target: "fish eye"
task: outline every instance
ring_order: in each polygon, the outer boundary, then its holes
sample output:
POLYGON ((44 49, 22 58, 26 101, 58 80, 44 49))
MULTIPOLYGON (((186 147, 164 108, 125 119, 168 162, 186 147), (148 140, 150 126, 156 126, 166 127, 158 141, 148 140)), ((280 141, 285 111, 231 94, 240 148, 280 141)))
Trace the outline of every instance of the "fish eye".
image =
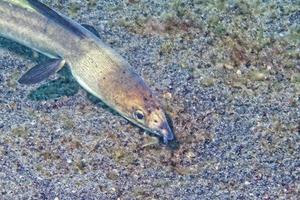
POLYGON ((141 121, 144 120, 145 117, 143 112, 139 110, 136 110, 134 114, 134 116, 136 119, 141 121))

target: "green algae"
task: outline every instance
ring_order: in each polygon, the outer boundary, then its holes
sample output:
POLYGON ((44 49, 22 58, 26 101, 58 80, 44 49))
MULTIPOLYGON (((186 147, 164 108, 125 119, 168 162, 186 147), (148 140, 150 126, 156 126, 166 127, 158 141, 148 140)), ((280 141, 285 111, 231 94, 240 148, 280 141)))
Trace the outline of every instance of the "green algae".
POLYGON ((261 71, 256 70, 251 72, 250 71, 249 76, 250 80, 257 81, 263 81, 267 79, 267 77, 266 73, 265 73, 261 71))
POLYGON ((97 4, 97 0, 87 0, 87 4, 89 8, 95 8, 95 7, 97 4))
POLYGON ((71 96, 75 95, 78 91, 79 90, 79 86, 78 84, 72 76, 70 72, 67 68, 64 68, 59 72, 60 76, 58 79, 47 82, 43 84, 29 94, 28 97, 31 100, 39 101, 43 100, 56 99, 65 96, 71 96))
POLYGON ((63 124, 63 128, 67 130, 73 129, 75 128, 75 124, 73 120, 71 120, 73 119, 67 116, 62 116, 60 120, 61 120, 63 124))
POLYGON ((293 74, 291 77, 291 81, 294 83, 300 84, 300 73, 295 73, 297 74, 293 74))
POLYGON ((174 43, 170 40, 166 40, 165 42, 161 44, 160 52, 163 54, 169 54, 173 51, 174 47, 174 43))
POLYGON ((18 126, 13 128, 12 127, 11 132, 16 136, 22 138, 27 137, 29 133, 26 127, 24 126, 18 126))
POLYGON ((20 72, 18 71, 14 71, 9 78, 7 82, 8 87, 9 87, 14 90, 17 88, 17 81, 20 77, 20 72))
POLYGON ((78 160, 75 164, 75 167, 78 172, 78 173, 82 174, 86 173, 86 169, 87 165, 85 160, 84 159, 80 159, 82 160, 78 160))
POLYGON ((210 77, 206 77, 208 78, 204 78, 201 80, 201 84, 206 87, 210 87, 214 86, 215 82, 215 79, 210 77))
POLYGON ((73 2, 68 5, 68 9, 69 15, 74 17, 75 16, 77 15, 80 10, 81 6, 80 4, 76 2, 73 2))

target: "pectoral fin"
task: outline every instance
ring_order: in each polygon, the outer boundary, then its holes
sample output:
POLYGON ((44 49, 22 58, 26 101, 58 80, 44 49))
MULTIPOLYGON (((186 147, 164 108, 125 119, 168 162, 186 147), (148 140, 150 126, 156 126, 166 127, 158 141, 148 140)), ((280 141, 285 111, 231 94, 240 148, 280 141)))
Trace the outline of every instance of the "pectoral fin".
POLYGON ((24 84, 33 84, 41 82, 41 81, 46 79, 51 75, 55 73, 63 67, 65 63, 65 60, 61 59, 53 59, 48 62, 49 63, 43 64, 39 64, 35 66, 25 73, 18 81, 19 83, 24 84))
POLYGON ((100 36, 98 32, 93 26, 86 24, 81 24, 81 25, 92 33, 99 38, 100 38, 100 36))

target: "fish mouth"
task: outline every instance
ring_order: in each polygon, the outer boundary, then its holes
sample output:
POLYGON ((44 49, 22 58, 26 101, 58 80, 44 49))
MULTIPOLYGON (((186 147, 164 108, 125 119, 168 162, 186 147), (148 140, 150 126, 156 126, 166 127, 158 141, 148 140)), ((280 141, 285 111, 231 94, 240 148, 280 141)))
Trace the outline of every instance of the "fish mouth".
POLYGON ((169 125, 166 121, 161 123, 161 125, 156 129, 152 129, 141 124, 133 120, 129 117, 127 117, 123 115, 123 117, 130 121, 131 122, 144 130, 145 130, 163 139, 163 143, 165 144, 169 144, 168 143, 175 140, 176 139, 174 134, 169 125))
POLYGON ((163 143, 166 144, 167 144, 175 139, 174 133, 173 132, 167 122, 163 122, 160 126, 158 131, 157 132, 158 135, 163 138, 163 143))

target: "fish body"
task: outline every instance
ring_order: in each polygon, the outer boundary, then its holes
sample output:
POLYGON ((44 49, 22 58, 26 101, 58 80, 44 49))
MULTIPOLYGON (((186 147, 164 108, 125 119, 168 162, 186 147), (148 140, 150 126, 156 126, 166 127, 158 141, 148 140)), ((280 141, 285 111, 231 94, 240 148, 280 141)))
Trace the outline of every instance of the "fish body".
POLYGON ((58 70, 66 63, 69 67, 73 76, 84 89, 100 99, 127 119, 142 128, 163 137, 165 143, 175 138, 169 126, 164 113, 159 103, 155 97, 142 79, 121 56, 108 46, 106 45, 91 31, 65 16, 54 11, 37 0, 0 0, 0 35, 18 42, 47 56, 53 60, 47 67, 41 66, 36 67, 22 77, 20 82, 29 83, 35 83, 42 80, 58 70))

